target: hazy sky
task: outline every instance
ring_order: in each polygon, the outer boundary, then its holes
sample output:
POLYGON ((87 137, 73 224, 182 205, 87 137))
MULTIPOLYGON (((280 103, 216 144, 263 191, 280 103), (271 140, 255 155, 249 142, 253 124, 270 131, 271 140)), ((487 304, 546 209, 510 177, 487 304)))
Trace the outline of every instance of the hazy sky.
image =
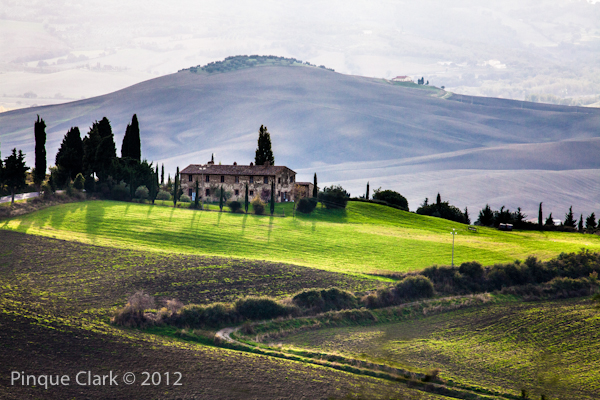
POLYGON ((543 99, 556 102, 563 98, 583 104, 600 102, 600 2, 554 0, 436 1, 269 1, 125 1, 121 0, 83 1, 42 1, 0 0, 0 110, 61 102, 108 93, 141 81, 233 55, 256 54, 286 56, 333 68, 340 73, 389 78, 399 75, 423 76, 433 84, 461 93, 522 99, 543 99))

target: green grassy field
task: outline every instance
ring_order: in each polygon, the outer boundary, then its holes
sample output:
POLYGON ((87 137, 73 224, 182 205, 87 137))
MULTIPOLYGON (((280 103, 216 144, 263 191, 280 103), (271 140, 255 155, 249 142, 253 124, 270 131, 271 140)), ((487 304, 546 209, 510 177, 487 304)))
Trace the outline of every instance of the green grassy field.
POLYGON ((509 302, 449 312, 397 323, 360 327, 331 328, 294 334, 277 340, 287 347, 309 349, 315 351, 335 352, 354 357, 420 369, 424 371, 439 367, 442 378, 458 381, 475 386, 519 395, 523 388, 539 399, 542 394, 552 399, 597 399, 600 395, 599 371, 600 361, 597 356, 600 351, 600 318, 597 307, 588 300, 565 300, 524 303, 509 302))
POLYGON ((476 260, 485 265, 522 259, 533 254, 545 260, 560 253, 577 251, 584 247, 594 251, 600 251, 600 240, 598 236, 569 233, 528 231, 524 232, 503 232, 488 228, 478 228, 478 232, 470 232, 465 225, 437 218, 427 217, 374 204, 350 202, 346 210, 330 210, 317 208, 310 216, 297 215, 293 218, 289 209, 285 213, 286 217, 223 213, 108 201, 86 201, 55 206, 0 222, 0 228, 92 244, 124 248, 248 258, 291 263, 339 272, 366 273, 381 271, 404 271, 420 269, 435 264, 450 265, 452 248, 452 228, 458 231, 455 244, 455 263, 476 260))

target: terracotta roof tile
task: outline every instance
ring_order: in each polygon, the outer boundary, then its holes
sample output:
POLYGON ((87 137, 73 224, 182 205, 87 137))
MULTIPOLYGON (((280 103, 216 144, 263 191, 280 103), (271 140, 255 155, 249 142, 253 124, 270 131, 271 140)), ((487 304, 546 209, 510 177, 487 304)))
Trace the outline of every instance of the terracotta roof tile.
POLYGON ((287 169, 294 174, 296 172, 284 166, 268 166, 260 165, 256 166, 242 165, 219 165, 209 164, 205 165, 199 164, 191 164, 182 170, 179 174, 190 174, 229 175, 265 176, 274 176, 282 172, 287 169), (206 168, 205 170, 201 170, 201 168, 206 168))

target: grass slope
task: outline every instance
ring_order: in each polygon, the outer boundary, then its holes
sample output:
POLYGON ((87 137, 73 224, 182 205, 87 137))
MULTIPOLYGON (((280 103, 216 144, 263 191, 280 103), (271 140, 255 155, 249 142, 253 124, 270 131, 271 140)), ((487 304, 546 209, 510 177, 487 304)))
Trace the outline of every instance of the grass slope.
POLYGON ((364 327, 332 328, 295 334, 278 341, 287 345, 321 351, 334 352, 429 370, 439 367, 442 377, 489 389, 511 392, 519 396, 522 388, 535 395, 530 398, 540 398, 542 393, 548 398, 563 398, 594 399, 600 396, 598 373, 600 366, 598 359, 600 323, 597 308, 588 300, 565 300, 527 303, 507 302, 471 309, 466 309, 395 323, 364 327))
POLYGON ((451 264, 452 236, 448 233, 454 228, 459 232, 455 244, 455 263, 476 260, 486 265, 535 255, 545 260, 562 252, 577 251, 583 247, 593 250, 600 250, 600 240, 597 236, 551 232, 501 232, 495 229, 479 228, 478 232, 469 232, 464 225, 441 219, 423 216, 373 204, 349 202, 347 210, 334 211, 318 208, 312 215, 291 217, 288 210, 286 218, 188 210, 164 207, 107 201, 87 201, 56 206, 1 222, 0 228, 27 233, 108 246, 180 253, 239 257, 292 263, 334 271, 354 273, 367 273, 381 271, 404 271, 420 269, 435 264, 451 264))

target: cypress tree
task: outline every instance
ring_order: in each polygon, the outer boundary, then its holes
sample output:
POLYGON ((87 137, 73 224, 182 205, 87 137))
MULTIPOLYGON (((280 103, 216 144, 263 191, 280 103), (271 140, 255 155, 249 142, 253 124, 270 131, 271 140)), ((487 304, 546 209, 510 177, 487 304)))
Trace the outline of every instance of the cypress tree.
POLYGON ((275 206, 275 185, 274 178, 271 185, 271 191, 270 208, 270 212, 272 216, 274 214, 275 206))
POLYGON ((596 228, 596 219, 595 214, 593 211, 586 219, 586 229, 589 231, 594 231, 596 228))
POLYGON ((258 146, 255 153, 255 165, 264 165, 267 161, 273 166, 275 161, 271 147, 271 142, 270 135, 268 131, 266 126, 261 125, 259 131, 258 146))
POLYGON ((578 230, 579 232, 583 232, 583 218, 581 214, 580 213, 580 218, 578 224, 578 230))
POLYGON ((2 175, 4 183, 11 191, 11 204, 14 204, 15 192, 26 187, 26 173, 29 168, 25 165, 25 156, 20 149, 17 155, 16 147, 14 148, 11 155, 5 159, 2 175))
POLYGON ((113 160, 116 158, 116 148, 112 131, 109 120, 105 117, 100 122, 95 122, 99 136, 99 142, 96 149, 95 156, 95 171, 101 181, 104 181, 108 177, 110 168, 113 160))
POLYGON ((195 209, 199 209, 199 183, 197 179, 196 178, 195 187, 195 206, 194 204, 195 209))
POLYGON ((366 198, 368 201, 369 197, 369 182, 367 182, 366 193, 365 199, 366 198))
POLYGON ((245 188, 245 212, 248 213, 249 203, 249 192, 248 183, 246 183, 245 188))
POLYGON ((439 206, 441 205, 441 197, 439 192, 437 195, 436 201, 436 205, 439 206))
POLYGON ((569 211, 565 216, 564 226, 575 228, 576 224, 576 219, 575 221, 574 216, 572 210, 572 205, 569 209, 569 211))
POLYGON ((224 197, 223 188, 222 184, 220 188, 220 193, 219 206, 221 213, 224 205, 224 197))
POLYGON ((164 185, 165 181, 164 180, 164 162, 161 167, 161 177, 160 184, 163 185, 164 185))
POLYGON ((539 205, 538 218, 538 223, 539 227, 542 227, 543 221, 542 203, 541 201, 539 205))
POLYGON ((156 188, 155 191, 154 196, 152 199, 152 204, 155 204, 155 200, 157 196, 160 189, 159 180, 159 175, 158 166, 157 164, 155 171, 153 179, 155 183, 156 188))
POLYGON ((175 177, 174 182, 173 199, 174 207, 176 206, 178 195, 179 174, 179 167, 177 167, 177 171, 175 177))
POLYGON ((545 222, 545 226, 555 226, 554 221, 552 215, 552 213, 550 213, 550 215, 546 218, 545 222))
POLYGON ((470 219, 468 211, 468 209, 466 206, 464 212, 465 223, 469 225, 470 225, 471 222, 470 219))
POLYGON ((121 157, 125 159, 127 158, 141 162, 141 144, 138 119, 135 113, 132 118, 132 123, 127 125, 125 135, 123 139, 121 154, 121 157))
POLYGON ((314 182, 313 193, 313 197, 316 198, 318 197, 318 192, 317 179, 317 175, 315 172, 314 177, 314 182))
POLYGON ((46 136, 45 129, 46 125, 43 119, 40 120, 39 114, 37 116, 37 120, 34 125, 35 147, 35 167, 33 181, 38 186, 38 190, 40 190, 41 184, 44 181, 46 173, 46 151, 45 147, 46 141, 46 136))
POLYGON ((70 180, 74 180, 78 173, 84 173, 83 166, 84 148, 80 132, 78 127, 71 127, 65 135, 55 158, 55 165, 66 174, 68 175, 70 180))

